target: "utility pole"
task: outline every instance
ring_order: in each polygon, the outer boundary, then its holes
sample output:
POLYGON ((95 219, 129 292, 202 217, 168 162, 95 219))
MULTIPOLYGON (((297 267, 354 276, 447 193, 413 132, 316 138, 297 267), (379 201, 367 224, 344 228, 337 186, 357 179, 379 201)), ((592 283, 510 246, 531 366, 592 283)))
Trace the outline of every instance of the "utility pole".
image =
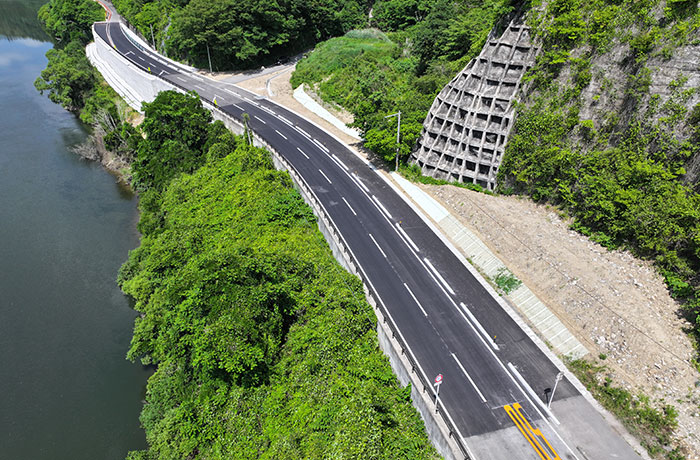
POLYGON ((213 73, 212 68, 210 53, 208 42, 206 44, 208 59, 210 71, 210 73, 213 73))
POLYGON ((398 115, 397 134, 396 144, 395 166, 395 171, 399 172, 398 171, 399 167, 399 161, 400 139, 400 133, 401 115, 401 111, 397 111, 399 112, 383 117, 386 118, 390 118, 398 115))

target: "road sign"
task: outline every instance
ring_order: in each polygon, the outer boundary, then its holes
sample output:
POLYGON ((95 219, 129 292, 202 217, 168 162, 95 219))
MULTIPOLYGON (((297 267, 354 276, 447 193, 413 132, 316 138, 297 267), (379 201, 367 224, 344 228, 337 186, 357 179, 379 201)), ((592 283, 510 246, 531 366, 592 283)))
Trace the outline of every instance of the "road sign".
POLYGON ((438 374, 435 378, 434 381, 434 385, 436 385, 436 386, 441 384, 443 380, 443 376, 442 374, 438 374))

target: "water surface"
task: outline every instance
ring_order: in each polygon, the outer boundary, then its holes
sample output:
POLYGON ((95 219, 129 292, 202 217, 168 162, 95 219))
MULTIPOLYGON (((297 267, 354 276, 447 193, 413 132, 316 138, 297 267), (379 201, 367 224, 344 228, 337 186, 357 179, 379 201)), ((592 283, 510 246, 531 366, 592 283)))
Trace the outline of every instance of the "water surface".
POLYGON ((46 65, 45 52, 53 46, 40 36, 34 19, 39 3, 0 0, 0 189, 0 459, 63 460, 122 460, 128 451, 145 447, 145 438, 138 421, 147 370, 125 360, 135 314, 115 283, 117 271, 129 250, 138 245, 136 199, 116 183, 115 178, 96 164, 79 159, 68 148, 85 140, 87 133, 74 116, 36 92, 32 83, 46 65))

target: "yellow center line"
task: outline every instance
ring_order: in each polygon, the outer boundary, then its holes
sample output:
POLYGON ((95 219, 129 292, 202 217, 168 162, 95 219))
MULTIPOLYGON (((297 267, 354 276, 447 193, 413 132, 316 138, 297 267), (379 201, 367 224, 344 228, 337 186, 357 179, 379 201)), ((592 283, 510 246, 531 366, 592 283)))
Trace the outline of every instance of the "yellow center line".
POLYGON ((540 429, 534 429, 521 412, 522 406, 518 403, 511 405, 505 405, 504 408, 508 415, 542 460, 561 460, 561 459, 543 434, 540 429), (546 449, 540 442, 540 440, 546 444, 546 449))

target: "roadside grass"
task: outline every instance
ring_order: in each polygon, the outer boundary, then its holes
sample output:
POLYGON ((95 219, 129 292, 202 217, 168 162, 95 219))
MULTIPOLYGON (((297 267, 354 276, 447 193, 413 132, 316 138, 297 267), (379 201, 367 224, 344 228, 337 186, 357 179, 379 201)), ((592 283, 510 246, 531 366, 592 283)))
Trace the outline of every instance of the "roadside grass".
POLYGON ((648 396, 640 394, 634 395, 625 389, 613 386, 610 377, 604 375, 607 367, 582 359, 577 360, 567 360, 568 367, 603 406, 620 420, 630 432, 638 438, 651 457, 657 459, 682 460, 686 458, 677 446, 672 445, 671 439, 677 424, 677 411, 674 406, 666 404, 660 409, 653 407, 648 396))

